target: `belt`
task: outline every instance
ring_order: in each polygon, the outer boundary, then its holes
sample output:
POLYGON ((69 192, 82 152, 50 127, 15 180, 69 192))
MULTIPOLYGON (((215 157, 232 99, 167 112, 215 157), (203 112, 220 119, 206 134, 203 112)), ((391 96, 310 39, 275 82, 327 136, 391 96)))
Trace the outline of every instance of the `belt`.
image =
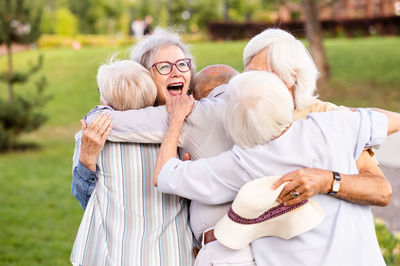
MULTIPOLYGON (((206 233, 203 233, 202 237, 204 237, 204 246, 205 245, 209 243, 217 240, 214 234, 214 229, 209 229, 211 230, 204 232, 206 233)), ((200 239, 202 243, 203 239, 202 239, 200 239)))

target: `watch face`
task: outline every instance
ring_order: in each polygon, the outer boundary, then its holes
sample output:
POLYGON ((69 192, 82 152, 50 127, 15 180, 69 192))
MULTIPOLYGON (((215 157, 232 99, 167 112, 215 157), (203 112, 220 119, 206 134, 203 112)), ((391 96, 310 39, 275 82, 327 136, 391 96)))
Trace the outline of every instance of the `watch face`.
POLYGON ((332 190, 332 191, 337 192, 339 191, 340 187, 340 182, 336 181, 333 183, 332 190))

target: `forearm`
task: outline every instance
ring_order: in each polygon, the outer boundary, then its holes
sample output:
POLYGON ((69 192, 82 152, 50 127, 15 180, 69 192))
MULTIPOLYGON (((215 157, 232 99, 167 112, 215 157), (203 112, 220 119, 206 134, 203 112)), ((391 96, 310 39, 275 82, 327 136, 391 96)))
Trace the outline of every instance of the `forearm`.
POLYGON ((365 204, 381 206, 385 206, 389 204, 392 196, 392 189, 390 184, 377 164, 376 160, 371 157, 368 151, 364 151, 357 161, 357 166, 359 170, 359 174, 355 175, 341 175, 342 179, 342 183, 341 188, 337 195, 337 197, 360 204, 365 204))
POLYGON ((171 158, 176 157, 177 146, 180 133, 183 123, 184 119, 177 119, 171 118, 168 129, 165 138, 161 144, 156 163, 153 178, 153 182, 154 186, 157 186, 158 178, 160 172, 164 164, 171 158))
POLYGON ((391 187, 385 178, 378 177, 374 174, 366 172, 364 172, 357 175, 345 175, 341 174, 342 181, 341 188, 336 197, 359 204, 382 206, 386 206, 390 203, 391 197, 391 187))
POLYGON ((168 115, 165 107, 149 107, 142 109, 136 110, 116 111, 109 107, 105 106, 98 106, 87 114, 86 119, 89 125, 95 118, 95 117, 101 113, 106 113, 110 115, 112 119, 112 130, 107 138, 109 141, 118 142, 156 143, 161 143, 167 130, 168 115))

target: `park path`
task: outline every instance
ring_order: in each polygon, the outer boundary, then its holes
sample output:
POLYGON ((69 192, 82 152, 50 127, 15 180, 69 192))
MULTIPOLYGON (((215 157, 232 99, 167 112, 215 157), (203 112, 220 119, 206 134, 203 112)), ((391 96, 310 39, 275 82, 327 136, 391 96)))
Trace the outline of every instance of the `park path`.
POLYGON ((392 194, 392 201, 388 206, 384 207, 372 207, 372 211, 375 217, 381 218, 386 222, 389 229, 393 232, 400 232, 400 133, 396 133, 386 139, 385 143, 376 151, 376 156, 378 160, 381 165, 381 168, 385 175, 389 180, 392 186, 393 193, 392 194))

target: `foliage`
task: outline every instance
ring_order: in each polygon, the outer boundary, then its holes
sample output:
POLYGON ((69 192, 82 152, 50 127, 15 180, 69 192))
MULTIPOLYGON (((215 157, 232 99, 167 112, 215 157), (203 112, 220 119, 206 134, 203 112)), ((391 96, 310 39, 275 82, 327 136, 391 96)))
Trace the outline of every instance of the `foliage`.
POLYGON ((133 37, 127 36, 111 37, 107 35, 79 35, 72 37, 67 36, 49 35, 44 35, 37 41, 37 46, 40 48, 68 47, 73 47, 75 43, 79 43, 81 47, 89 47, 93 46, 104 47, 119 47, 124 46, 131 45, 135 43, 135 39, 133 37))
POLYGON ((77 34, 78 32, 78 18, 67 9, 65 8, 61 8, 56 10, 56 14, 55 27, 54 29, 56 34, 63 36, 73 36, 77 34))
POLYGON ((390 232, 387 228, 384 221, 380 219, 375 219, 375 228, 378 240, 380 244, 381 251, 387 265, 390 266, 400 265, 400 239, 397 235, 397 237, 391 233, 390 232))
POLYGON ((23 97, 14 93, 14 84, 25 84, 32 75, 42 67, 43 57, 39 56, 37 64, 30 64, 29 70, 24 72, 14 70, 12 52, 12 43, 30 43, 35 41, 40 35, 39 28, 41 17, 41 9, 33 6, 33 2, 26 2, 23 0, 12 1, 10 0, 0 1, 0 24, 1 36, 0 43, 5 42, 7 50, 7 68, 4 72, 0 73, 0 82, 6 83, 8 87, 8 100, 6 101, 0 98, 0 152, 15 146, 17 136, 24 132, 29 132, 36 129, 44 123, 46 116, 37 110, 43 105, 47 98, 43 96, 43 90, 46 84, 44 76, 37 82, 37 93, 32 95, 27 94, 23 97))
POLYGON ((93 6, 93 2, 89 0, 68 0, 68 6, 70 10, 75 16, 80 18, 79 21, 79 32, 85 34, 92 32, 93 32, 94 28, 94 23, 96 19, 96 18, 92 17, 90 12, 89 12, 91 7, 93 6))
POLYGON ((128 34, 131 22, 136 19, 143 19, 149 15, 153 18, 153 28, 157 25, 175 27, 179 27, 188 32, 193 32, 204 31, 207 27, 207 23, 212 20, 223 19, 226 13, 228 15, 227 19, 235 21, 241 21, 253 19, 270 21, 271 20, 268 10, 275 9, 272 0, 159 0, 115 0, 111 1, 103 0, 38 0, 44 12, 44 17, 41 28, 44 33, 51 34, 55 33, 54 24, 58 19, 58 15, 56 11, 60 9, 68 9, 78 20, 77 25, 79 34, 108 34, 112 35, 120 33, 128 34))
POLYGON ((43 91, 46 81, 43 77, 37 84, 38 90, 36 94, 23 97, 19 95, 11 102, 0 99, 0 151, 5 151, 16 147, 16 141, 18 136, 23 133, 30 132, 38 128, 47 120, 47 116, 39 110, 49 98, 43 95, 43 91))
POLYGON ((0 44, 5 43, 5 44, 18 43, 29 43, 33 42, 40 37, 39 27, 42 12, 40 8, 34 6, 34 2, 38 1, 26 2, 23 0, 2 0, 0 3, 0 44))
MULTIPOLYGON (((21 133, 30 132, 40 127, 46 120, 47 116, 39 110, 48 100, 50 96, 44 96, 43 92, 47 82, 43 75, 36 83, 37 90, 35 94, 27 93, 23 96, 17 94, 12 101, 7 101, 0 99, 0 151, 4 151, 15 147, 17 138, 21 133)), ((10 78, 6 72, 0 74, 0 81, 7 82, 11 81, 12 84, 23 84, 27 82, 31 76, 35 73, 42 67, 43 57, 41 54, 36 64, 29 63, 30 66, 28 70, 24 72, 20 71, 15 71, 10 78)))

